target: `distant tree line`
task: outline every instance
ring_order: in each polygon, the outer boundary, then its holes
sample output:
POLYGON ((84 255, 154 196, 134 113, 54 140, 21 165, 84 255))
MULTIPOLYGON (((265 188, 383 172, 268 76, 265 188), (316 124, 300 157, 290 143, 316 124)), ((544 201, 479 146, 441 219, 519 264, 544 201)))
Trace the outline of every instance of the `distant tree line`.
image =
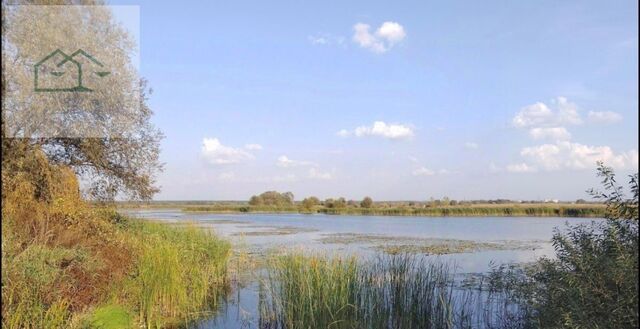
POLYGON ((289 206, 294 204, 294 196, 292 192, 288 192, 280 193, 276 191, 268 191, 259 195, 255 195, 250 198, 249 204, 253 206, 289 206))
MULTIPOLYGON (((352 200, 348 200, 343 197, 329 198, 322 200, 315 196, 309 196, 297 204, 305 210, 312 210, 318 207, 322 207, 330 209, 357 208, 434 208, 454 206, 493 205, 524 204, 558 203, 558 200, 521 200, 499 199, 477 200, 457 200, 451 199, 445 196, 440 199, 431 198, 426 201, 390 201, 374 202, 372 198, 368 196, 364 197, 361 201, 352 200)), ((252 196, 249 201, 249 205, 256 206, 291 206, 295 205, 293 192, 286 192, 268 191, 258 195, 252 196)), ((587 201, 583 199, 579 199, 575 201, 565 203, 584 204, 595 204, 600 202, 587 201)))

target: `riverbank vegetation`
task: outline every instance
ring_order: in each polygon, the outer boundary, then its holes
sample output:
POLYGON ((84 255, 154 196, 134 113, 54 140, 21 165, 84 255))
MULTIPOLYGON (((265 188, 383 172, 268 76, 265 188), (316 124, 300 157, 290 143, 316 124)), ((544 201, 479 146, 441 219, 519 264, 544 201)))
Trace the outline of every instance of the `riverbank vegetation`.
POLYGON ((632 197, 626 198, 611 169, 600 165, 599 174, 603 179, 604 192, 593 191, 593 196, 605 200, 607 221, 569 227, 568 233, 556 233, 553 238, 557 258, 543 258, 532 264, 495 266, 490 273, 480 275, 472 280, 456 282, 452 266, 440 263, 428 263, 407 254, 394 255, 363 262, 350 258, 319 256, 306 256, 296 253, 277 257, 268 263, 268 275, 261 288, 261 328, 306 328, 310 327, 353 328, 638 328, 638 174, 630 177, 629 187, 632 197))
POLYGON ((605 217, 605 206, 601 204, 566 204, 562 203, 518 204, 481 204, 465 206, 448 206, 426 207, 404 206, 378 206, 364 207, 348 206, 336 208, 319 205, 308 207, 303 202, 299 205, 275 206, 255 206, 243 204, 188 205, 180 205, 181 210, 189 212, 234 213, 294 213, 311 214, 316 213, 334 215, 362 215, 391 216, 428 216, 441 217, 445 216, 474 217, 490 216, 527 217, 605 217))
POLYGON ((2 59, 3 79, 2 98, 2 328, 149 328, 174 327, 208 312, 215 311, 228 288, 227 266, 230 244, 204 231, 188 227, 176 228, 124 218, 108 205, 116 198, 148 200, 159 190, 155 183, 155 176, 162 168, 159 158, 161 134, 151 122, 152 112, 147 103, 149 92, 144 79, 140 79, 131 61, 135 43, 106 6, 75 6, 70 11, 54 5, 45 12, 30 10, 25 6, 7 6, 3 3, 2 59), (33 94, 33 67, 42 57, 37 45, 50 45, 56 48, 73 51, 80 44, 91 54, 106 53, 114 59, 108 73, 115 79, 87 100, 86 93, 69 92, 49 93, 44 98, 33 94), (37 34, 32 22, 52 23, 57 27, 37 34), (91 22, 81 27, 66 25, 59 22, 91 22))
POLYGON ((230 244, 205 231, 190 227, 174 227, 124 218, 112 208, 88 205, 80 196, 78 182, 74 172, 65 166, 50 165, 43 153, 35 151, 32 157, 23 158, 20 167, 30 170, 13 171, 14 175, 6 175, 3 166, 2 214, 2 328, 103 328, 164 327, 202 316, 203 312, 214 312, 228 289, 227 262, 230 251, 230 244))
POLYGON ((310 256, 295 253, 274 258, 267 264, 269 274, 261 287, 260 312, 260 328, 267 328, 526 328, 522 325, 529 317, 529 310, 518 305, 509 287, 496 285, 485 276, 472 288, 463 288, 455 275, 455 266, 437 261, 431 262, 407 254, 381 257, 367 261, 358 261, 353 258, 310 256))
POLYGON ((605 205, 599 201, 589 202, 581 199, 574 202, 540 201, 485 200, 459 201, 446 198, 423 201, 386 201, 374 202, 369 196, 360 201, 348 200, 342 197, 323 200, 313 196, 305 198, 300 201, 294 201, 294 195, 290 192, 267 191, 259 195, 252 196, 248 202, 238 201, 167 201, 145 202, 123 202, 118 204, 120 208, 134 209, 157 208, 177 208, 187 212, 232 213, 287 213, 343 215, 412 216, 427 216, 442 217, 446 216, 471 217, 493 216, 524 217, 605 217, 605 205))

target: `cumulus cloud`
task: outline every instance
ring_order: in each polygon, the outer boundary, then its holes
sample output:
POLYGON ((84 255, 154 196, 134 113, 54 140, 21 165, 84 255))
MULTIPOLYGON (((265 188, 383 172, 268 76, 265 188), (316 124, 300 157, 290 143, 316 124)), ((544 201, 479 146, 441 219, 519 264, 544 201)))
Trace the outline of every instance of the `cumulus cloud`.
POLYGON ((261 150, 264 148, 259 144, 246 144, 245 147, 245 149, 250 150, 261 150))
POLYGON ((608 146, 592 146, 564 141, 553 144, 545 144, 537 146, 522 148, 520 154, 543 169, 548 170, 573 169, 593 169, 597 161, 602 161, 609 166, 620 169, 630 168, 634 168, 638 166, 638 153, 636 149, 621 153, 616 153, 608 146))
POLYGON ((370 126, 361 126, 356 128, 352 132, 344 129, 337 132, 337 135, 343 137, 347 137, 353 134, 357 137, 375 136, 393 140, 408 139, 414 136, 413 129, 406 125, 398 124, 388 124, 382 121, 376 121, 370 126))
POLYGON ((511 164, 506 167, 507 171, 515 173, 528 173, 537 171, 535 167, 530 166, 525 163, 520 163, 516 164, 511 164))
POLYGON ((329 180, 333 178, 333 174, 330 172, 323 172, 315 168, 310 168, 309 171, 309 178, 313 179, 324 180, 329 180))
POLYGON ((202 143, 201 152, 202 157, 210 164, 218 165, 231 164, 253 159, 253 155, 241 149, 222 145, 217 138, 204 138, 202 143))
POLYGON ((563 140, 569 140, 571 137, 571 135, 565 127, 536 127, 538 128, 533 128, 529 130, 529 134, 533 139, 537 140, 542 139, 563 140))
POLYGON ((558 97, 552 100, 550 106, 540 102, 526 106, 520 110, 512 120, 513 125, 518 128, 545 127, 556 127, 566 125, 577 125, 583 123, 575 104, 570 102, 565 97, 558 97))
POLYGON ((287 156, 283 155, 279 157, 278 156, 276 165, 279 167, 286 168, 296 167, 303 166, 312 166, 315 164, 314 163, 307 161, 301 161, 289 159, 287 156))
POLYGON ((587 116, 587 120, 592 123, 601 123, 608 124, 618 122, 622 120, 622 116, 616 112, 608 111, 597 112, 593 111, 589 111, 587 116))
POLYGON ((406 33, 403 27, 399 23, 388 21, 382 24, 374 33, 370 32, 371 25, 360 23, 355 24, 353 28, 354 32, 352 40, 361 47, 369 50, 375 53, 383 53, 388 51, 395 45, 401 42, 406 37, 406 33))

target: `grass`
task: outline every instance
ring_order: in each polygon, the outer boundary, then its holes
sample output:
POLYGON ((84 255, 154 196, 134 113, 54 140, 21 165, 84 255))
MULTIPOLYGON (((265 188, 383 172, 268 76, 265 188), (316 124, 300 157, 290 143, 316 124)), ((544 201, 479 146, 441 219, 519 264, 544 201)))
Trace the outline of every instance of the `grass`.
POLYGON ((121 217, 114 209, 89 205, 80 198, 77 180, 73 172, 64 168, 44 166, 43 170, 51 188, 47 198, 39 197, 32 183, 18 175, 9 179, 3 176, 2 211, 2 328, 140 328, 158 328, 183 324, 192 319, 215 312, 228 291, 227 264, 230 254, 230 243, 204 230, 188 226, 175 227, 121 217))
POLYGON ((486 204, 427 207, 407 206, 399 206, 389 207, 375 206, 371 208, 365 208, 350 206, 339 208, 329 208, 322 206, 316 206, 311 209, 295 206, 278 207, 274 206, 254 206, 243 204, 219 204, 197 205, 181 203, 173 204, 187 212, 232 213, 301 213, 308 214, 317 213, 333 215, 351 215, 402 216, 427 216, 444 217, 448 216, 461 217, 503 216, 514 217, 605 217, 605 205, 597 204, 565 204, 561 203, 555 204, 546 203, 532 204, 520 204, 516 203, 508 204, 486 204))
POLYGON ((519 308, 504 290, 490 289, 463 288, 456 283, 452 265, 438 262, 428 262, 423 259, 408 255, 383 256, 371 261, 359 262, 353 258, 310 256, 295 253, 273 258, 268 265, 268 276, 262 284, 260 292, 260 328, 470 328, 474 327, 515 328, 523 327, 528 314, 526 309, 519 308))
POLYGON ((215 311, 220 305, 220 300, 228 291, 226 262, 230 254, 230 244, 204 231, 194 227, 177 228, 155 223, 136 222, 130 231, 143 242, 140 247, 141 253, 135 276, 127 285, 135 292, 134 304, 139 311, 139 318, 150 327, 158 327, 168 323, 200 317, 202 313, 215 311))

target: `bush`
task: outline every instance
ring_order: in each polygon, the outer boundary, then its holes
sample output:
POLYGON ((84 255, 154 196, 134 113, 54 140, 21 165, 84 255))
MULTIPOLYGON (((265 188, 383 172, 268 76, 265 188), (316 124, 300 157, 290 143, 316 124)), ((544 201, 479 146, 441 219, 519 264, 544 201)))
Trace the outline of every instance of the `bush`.
POLYGON ((360 202, 361 207, 365 208, 369 208, 372 207, 373 203, 373 201, 370 197, 366 197, 360 202))
POLYGON ((574 226, 565 234, 556 231, 552 240, 556 251, 557 259, 542 259, 538 264, 540 268, 533 278, 537 284, 534 297, 534 308, 537 314, 536 323, 542 327, 597 328, 638 328, 638 323, 638 206, 638 174, 631 175, 629 181, 630 198, 626 198, 622 187, 617 185, 615 175, 612 169, 599 162, 598 175, 603 178, 602 182, 605 192, 590 190, 590 194, 599 199, 604 199, 607 206, 606 222, 574 226))
POLYGON ((218 299, 227 292, 226 264, 230 248, 229 243, 198 229, 163 226, 159 224, 126 219, 109 207, 89 205, 81 199, 75 174, 68 167, 51 165, 36 153, 35 157, 27 157, 18 163, 11 175, 2 173, 2 328, 61 328, 85 326, 94 327, 123 327, 119 324, 134 322, 134 327, 146 326, 159 326, 188 319, 218 306, 218 299))
POLYGON ((520 308, 531 311, 529 321, 534 328, 637 328, 639 324, 638 307, 639 290, 638 285, 638 193, 637 174, 630 176, 629 187, 632 197, 625 198, 623 189, 617 185, 615 175, 611 169, 599 163, 598 174, 603 180, 604 192, 590 191, 596 198, 604 199, 607 206, 606 221, 568 227, 566 234, 557 230, 552 239, 556 254, 555 259, 543 258, 523 271, 508 272, 499 267, 491 275, 497 281, 509 282, 519 297, 520 308))

